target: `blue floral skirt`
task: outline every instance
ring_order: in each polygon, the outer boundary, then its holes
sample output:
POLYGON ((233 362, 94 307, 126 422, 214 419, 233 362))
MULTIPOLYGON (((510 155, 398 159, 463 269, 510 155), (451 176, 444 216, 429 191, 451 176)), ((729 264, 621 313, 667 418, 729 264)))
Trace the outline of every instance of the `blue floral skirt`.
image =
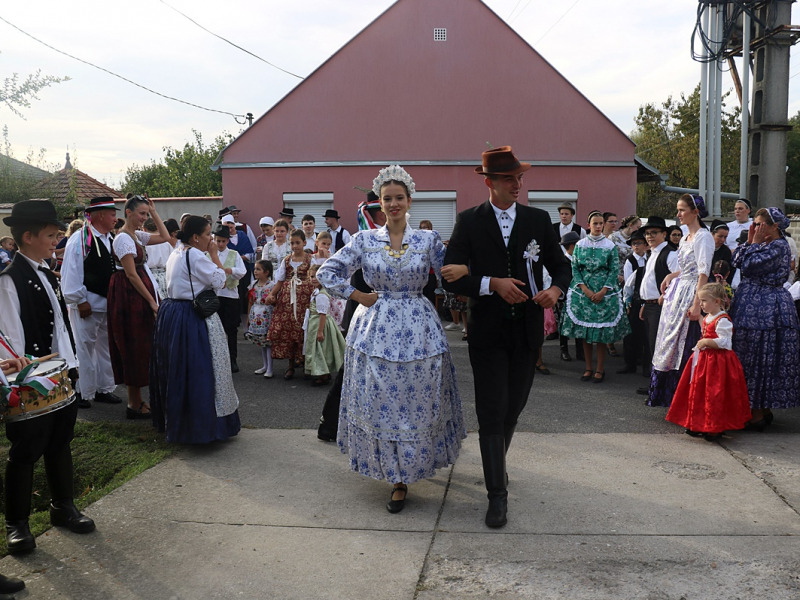
POLYGON ((740 360, 745 374, 751 408, 755 410, 788 408, 800 405, 800 364, 797 359, 800 355, 800 343, 797 329, 787 328, 759 330, 740 327, 734 329, 733 348, 740 360))
POLYGON ((456 463, 462 441, 466 436, 462 407, 450 354, 446 352, 429 358, 407 362, 395 362, 364 354, 348 346, 345 357, 345 368, 338 431, 338 444, 342 452, 349 456, 351 469, 365 476, 394 483, 411 483, 434 476, 436 469, 456 463))
POLYGON ((647 406, 660 406, 669 407, 671 403, 684 369, 692 355, 694 347, 700 339, 702 332, 698 321, 689 321, 685 341, 679 365, 679 369, 675 370, 662 371, 652 368, 647 406))
POLYGON ((161 431, 166 431, 166 440, 171 443, 202 444, 226 439, 237 434, 241 428, 238 411, 218 418, 215 403, 215 381, 211 347, 206 322, 195 313, 189 301, 167 299, 160 305, 156 321, 150 365, 150 399, 154 425, 161 431))

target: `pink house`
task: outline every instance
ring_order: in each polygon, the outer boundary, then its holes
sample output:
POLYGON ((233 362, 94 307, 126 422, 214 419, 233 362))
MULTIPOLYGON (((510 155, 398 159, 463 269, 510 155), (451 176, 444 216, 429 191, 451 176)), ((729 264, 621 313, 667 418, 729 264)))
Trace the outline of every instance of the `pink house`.
POLYGON ((570 199, 576 206, 581 224, 592 209, 615 211, 621 216, 634 212, 637 180, 634 143, 487 6, 479 0, 398 0, 253 124, 223 151, 213 168, 222 168, 224 203, 238 205, 254 229, 262 215, 276 216, 284 205, 292 207, 296 215, 314 214, 321 230, 324 209, 336 208, 346 229, 356 230, 355 208, 365 195, 355 187, 370 188, 379 168, 399 162, 414 176, 417 189, 412 207, 412 226, 428 217, 447 240, 458 212, 488 198, 482 179, 473 172, 484 148, 511 145, 519 158, 535 165, 525 178, 528 203, 546 209, 557 219, 556 205, 570 199))

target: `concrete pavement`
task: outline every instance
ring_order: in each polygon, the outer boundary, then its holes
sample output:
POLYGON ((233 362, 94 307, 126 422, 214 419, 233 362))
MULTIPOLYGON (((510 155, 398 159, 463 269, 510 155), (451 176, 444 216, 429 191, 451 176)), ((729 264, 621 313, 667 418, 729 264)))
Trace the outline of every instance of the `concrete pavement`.
POLYGON ((488 530, 482 523, 486 503, 476 434, 467 438, 457 465, 434 478, 411 486, 405 511, 393 516, 384 509, 390 486, 349 473, 346 460, 335 445, 319 442, 313 430, 244 429, 235 440, 202 448, 186 448, 88 508, 99 527, 85 537, 54 529, 37 539, 38 549, 29 555, 0 560, 0 572, 25 578, 28 589, 17 598, 79 599, 379 598, 433 600, 448 598, 613 599, 795 599, 800 597, 800 479, 798 434, 734 434, 718 445, 679 434, 518 433, 509 455, 509 524, 501 530, 488 530))

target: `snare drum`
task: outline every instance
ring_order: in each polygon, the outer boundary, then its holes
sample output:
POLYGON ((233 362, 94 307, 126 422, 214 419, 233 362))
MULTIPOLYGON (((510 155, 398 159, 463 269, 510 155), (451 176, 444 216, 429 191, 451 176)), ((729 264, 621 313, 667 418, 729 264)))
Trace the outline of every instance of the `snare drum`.
POLYGON ((43 361, 32 371, 32 375, 54 379, 58 384, 44 397, 32 388, 26 388, 20 391, 20 404, 14 408, 9 406, 3 414, 1 418, 7 422, 12 422, 37 417, 48 413, 68 405, 76 398, 68 376, 68 370, 65 359, 53 359, 43 361))

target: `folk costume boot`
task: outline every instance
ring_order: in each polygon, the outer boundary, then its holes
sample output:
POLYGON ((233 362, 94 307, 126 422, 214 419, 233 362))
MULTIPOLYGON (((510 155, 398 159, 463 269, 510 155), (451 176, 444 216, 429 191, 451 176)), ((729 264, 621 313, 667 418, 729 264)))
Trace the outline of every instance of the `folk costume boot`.
POLYGON ((95 524, 92 519, 80 513, 75 506, 73 500, 73 466, 71 454, 68 447, 57 453, 45 456, 44 460, 46 475, 51 495, 50 514, 51 525, 62 526, 67 528, 74 533, 84 534, 95 530, 95 524))
POLYGON ((505 428, 504 435, 504 443, 506 456, 505 467, 505 479, 506 487, 508 487, 509 479, 508 475, 507 454, 515 431, 516 425, 505 428))
POLYGON ((6 533, 8 550, 10 554, 19 554, 32 551, 36 546, 35 539, 31 533, 28 521, 31 508, 31 498, 33 483, 33 465, 17 463, 9 460, 6 465, 5 488, 5 505, 6 533))
POLYGON ((488 527, 495 528, 503 527, 507 522, 507 497, 505 463, 505 440, 503 435, 491 435, 481 437, 479 441, 485 481, 489 503, 485 518, 485 523, 488 527))

